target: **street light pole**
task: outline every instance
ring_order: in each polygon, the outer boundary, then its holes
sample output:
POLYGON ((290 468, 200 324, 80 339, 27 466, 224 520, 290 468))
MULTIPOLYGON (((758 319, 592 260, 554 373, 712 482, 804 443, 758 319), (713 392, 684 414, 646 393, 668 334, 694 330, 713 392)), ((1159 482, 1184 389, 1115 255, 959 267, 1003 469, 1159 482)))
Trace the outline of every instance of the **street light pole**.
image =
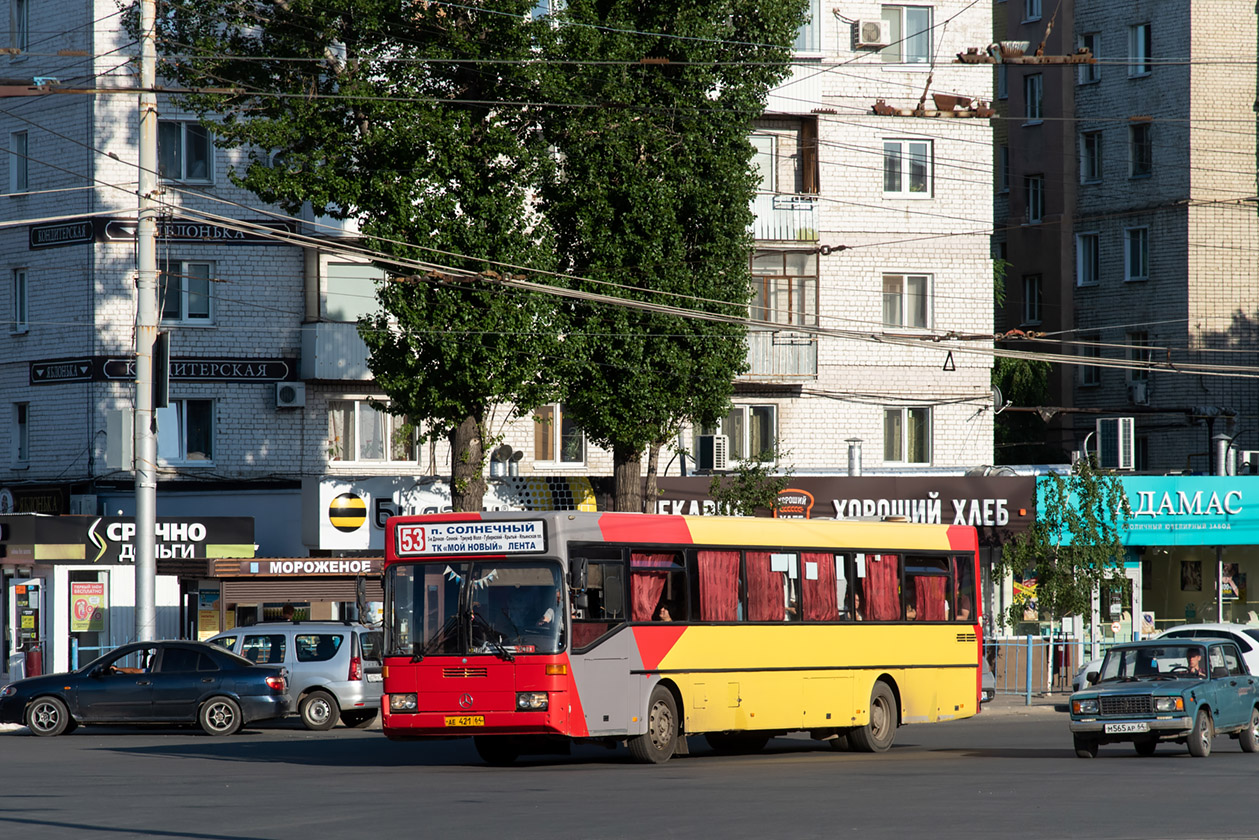
POLYGON ((156 420, 154 412, 153 369, 153 349, 158 327, 157 309, 156 192, 158 185, 155 21, 157 0, 141 0, 140 120, 138 189, 136 358, 134 431, 135 481, 135 639, 140 642, 156 640, 156 575, 155 552, 156 502, 156 420))

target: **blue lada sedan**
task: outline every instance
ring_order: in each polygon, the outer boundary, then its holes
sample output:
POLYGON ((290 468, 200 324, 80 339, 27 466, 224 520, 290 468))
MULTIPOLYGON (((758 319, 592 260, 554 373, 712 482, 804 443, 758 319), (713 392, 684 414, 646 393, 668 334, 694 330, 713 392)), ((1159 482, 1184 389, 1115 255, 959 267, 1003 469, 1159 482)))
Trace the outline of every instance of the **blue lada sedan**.
POLYGON ((1096 757, 1100 744, 1132 742, 1139 755, 1151 756, 1160 742, 1186 743, 1191 754, 1200 758, 1209 755, 1216 734, 1227 734, 1239 742, 1243 752, 1259 752, 1259 677, 1252 675, 1233 640, 1197 638, 1156 640, 1117 645, 1108 652, 1098 671, 1089 674, 1086 687, 1072 695, 1070 723, 1076 754, 1082 758, 1096 757))

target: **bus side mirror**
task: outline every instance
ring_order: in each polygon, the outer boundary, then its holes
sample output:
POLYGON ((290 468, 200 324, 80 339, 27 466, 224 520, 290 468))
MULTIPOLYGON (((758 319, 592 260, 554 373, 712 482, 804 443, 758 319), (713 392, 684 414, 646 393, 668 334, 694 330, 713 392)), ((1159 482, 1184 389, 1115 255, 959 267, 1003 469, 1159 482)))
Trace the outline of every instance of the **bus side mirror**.
POLYGON ((588 571, 586 559, 578 557, 571 560, 570 575, 570 588, 577 590, 585 590, 587 586, 587 576, 588 571))

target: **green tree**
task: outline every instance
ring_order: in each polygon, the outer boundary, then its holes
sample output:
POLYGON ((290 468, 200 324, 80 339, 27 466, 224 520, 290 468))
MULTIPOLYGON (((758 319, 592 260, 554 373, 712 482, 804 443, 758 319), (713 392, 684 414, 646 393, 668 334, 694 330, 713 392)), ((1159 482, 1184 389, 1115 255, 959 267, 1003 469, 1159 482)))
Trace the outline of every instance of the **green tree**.
MULTIPOLYGON (((547 222, 534 211, 532 190, 553 164, 527 101, 534 101, 544 65, 534 60, 541 26, 528 20, 532 0, 497 0, 491 5, 365 0, 288 0, 276 4, 237 0, 190 0, 169 6, 162 20, 163 73, 193 90, 181 100, 212 128, 219 146, 248 148, 248 165, 232 174, 233 182, 295 214, 307 203, 319 215, 356 219, 384 266, 432 263, 466 272, 485 272, 501 264, 539 269, 555 266, 547 222)), ((493 406, 531 408, 555 397, 554 379, 546 374, 556 335, 554 303, 546 296, 504 291, 455 273, 392 270, 410 276, 379 288, 383 312, 360 323, 377 387, 390 397, 389 410, 416 423, 429 438, 451 441, 453 503, 455 510, 480 509, 485 485, 482 476, 493 406)))
POLYGON ((773 515, 777 510, 779 493, 786 488, 795 470, 789 468, 783 473, 775 474, 775 460, 769 453, 761 452, 751 459, 739 462, 732 474, 725 476, 715 475, 710 479, 709 495, 716 503, 719 514, 736 516, 755 516, 759 509, 769 510, 773 515))
MULTIPOLYGON (((569 0, 542 51, 553 62, 569 62, 563 72, 546 76, 545 101, 559 105, 546 112, 543 131, 562 161, 556 177, 543 188, 543 210, 555 231, 560 265, 583 291, 746 318, 750 295, 751 203, 758 183, 751 169, 750 121, 763 112, 767 91, 787 74, 793 39, 804 18, 804 0, 693 0, 683 5, 632 0, 569 0)), ((613 451, 616 510, 642 510, 642 455, 655 453, 687 423, 713 425, 727 412, 734 379, 746 366, 745 328, 740 324, 721 323, 590 302, 570 306, 569 364, 565 369, 566 409, 592 441, 613 451)))
MULTIPOLYGON (((1035 608, 1042 617, 1054 620, 1076 615, 1092 615, 1092 593, 1104 584, 1122 585, 1125 550, 1122 540, 1131 511, 1119 477, 1099 471, 1089 457, 1075 462, 1069 475, 1053 475, 1037 481, 1037 506, 1035 523, 1004 546, 999 559, 992 564, 992 580, 998 584, 1010 575, 1026 575, 1035 578, 1035 608)), ((1028 603, 1016 601, 1000 619, 1012 625, 1021 621, 1028 603)))

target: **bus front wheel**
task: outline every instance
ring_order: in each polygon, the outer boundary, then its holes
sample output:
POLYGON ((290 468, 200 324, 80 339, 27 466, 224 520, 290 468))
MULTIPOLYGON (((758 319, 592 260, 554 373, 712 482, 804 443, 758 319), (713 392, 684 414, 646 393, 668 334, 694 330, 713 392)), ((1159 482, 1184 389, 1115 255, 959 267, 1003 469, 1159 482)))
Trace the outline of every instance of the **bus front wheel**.
POLYGON ((652 693, 648 705, 646 718, 647 730, 645 734, 632 737, 628 742, 628 747, 632 757, 640 763, 660 764, 665 762, 674 754, 678 730, 678 719, 676 705, 672 694, 664 687, 657 684, 652 693))
POLYGON ((878 682, 874 685, 870 701, 869 715, 870 719, 866 725, 853 728, 849 733, 848 740, 853 749, 864 752, 882 752, 889 749, 893 741, 897 724, 897 709, 894 695, 886 683, 878 682))

